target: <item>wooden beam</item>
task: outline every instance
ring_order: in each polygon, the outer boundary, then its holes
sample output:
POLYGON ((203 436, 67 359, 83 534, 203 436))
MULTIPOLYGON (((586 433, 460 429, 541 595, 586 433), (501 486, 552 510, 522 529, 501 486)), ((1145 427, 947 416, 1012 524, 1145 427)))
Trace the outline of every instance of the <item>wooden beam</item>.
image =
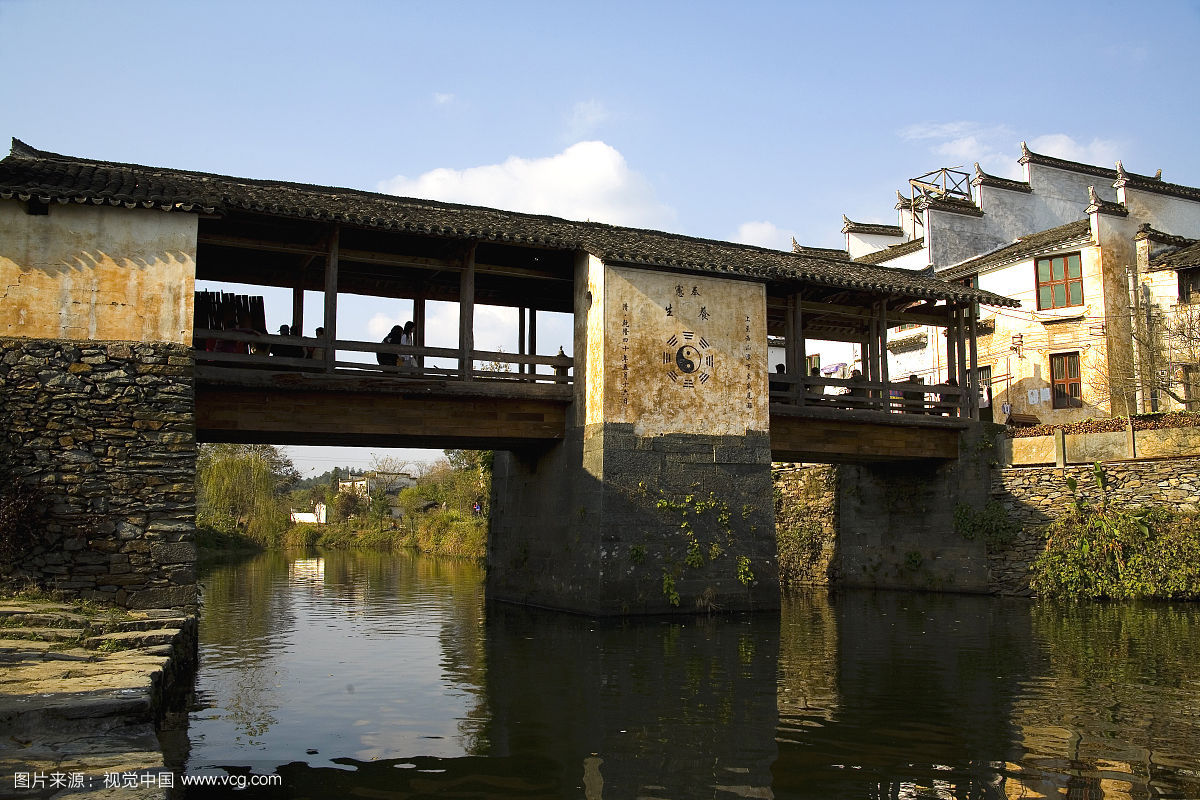
MULTIPOLYGON (((413 301, 414 338, 413 345, 424 348, 426 339, 426 300, 424 296, 418 296, 413 301)), ((424 355, 421 355, 416 357, 418 368, 425 368, 424 355)))
MULTIPOLYGON (((863 307, 828 304, 806 301, 802 304, 805 312, 814 316, 829 315, 861 320, 867 322, 877 316, 872 307, 863 307)), ((893 312, 890 316, 890 324, 896 325, 903 324, 916 324, 943 327, 947 324, 945 318, 939 315, 907 312, 893 312)))
POLYGON ((978 400, 979 402, 978 373, 977 329, 978 325, 977 304, 972 303, 967 311, 969 324, 968 330, 969 338, 969 355, 968 372, 969 380, 964 388, 968 394, 968 406, 969 418, 978 420, 979 416, 978 400))
POLYGON ((803 405, 808 388, 806 382, 808 373, 802 299, 800 293, 795 293, 791 307, 793 316, 792 325, 795 332, 796 342, 794 350, 795 359, 794 374, 799 380, 794 386, 794 402, 799 405, 803 405))
POLYGON ((326 372, 331 372, 335 369, 336 353, 333 343, 337 337, 336 319, 337 315, 337 299, 340 229, 340 224, 334 223, 330 236, 325 271, 324 304, 324 338, 327 343, 324 347, 325 353, 326 372))
MULTIPOLYGON (((537 311, 535 307, 529 307, 529 314, 528 336, 529 338, 527 351, 531 355, 536 355, 537 322, 536 315, 537 311)), ((528 368, 530 373, 536 372, 535 365, 530 364, 528 368)))
MULTIPOLYGON (((518 355, 525 355, 526 335, 526 307, 521 305, 518 309, 518 355)), ((519 368, 519 372, 523 373, 526 367, 522 364, 519 368)))
MULTIPOLYGON (((455 270, 461 263, 451 258, 438 258, 423 256, 411 256, 395 253, 347 248, 341 251, 341 261, 348 263, 356 263, 435 270, 455 270)), ((303 255, 325 256, 327 252, 318 245, 312 245, 207 233, 200 233, 197 238, 198 244, 240 249, 303 255)), ((525 277, 552 281, 571 282, 574 277, 531 268, 481 263, 476 265, 476 272, 515 277, 525 277)))
POLYGON ((879 349, 881 362, 880 367, 880 376, 881 382, 887 384, 889 380, 888 355, 887 344, 887 330, 888 318, 886 301, 881 301, 878 303, 879 313, 879 332, 880 340, 879 349))
POLYGON ((474 348, 473 327, 475 280, 475 261, 476 245, 472 244, 467 251, 460 278, 459 305, 459 364, 463 381, 471 381, 473 368, 472 353, 474 348))
POLYGON ((291 329, 292 336, 302 336, 304 323, 304 289, 301 287, 293 287, 291 329))

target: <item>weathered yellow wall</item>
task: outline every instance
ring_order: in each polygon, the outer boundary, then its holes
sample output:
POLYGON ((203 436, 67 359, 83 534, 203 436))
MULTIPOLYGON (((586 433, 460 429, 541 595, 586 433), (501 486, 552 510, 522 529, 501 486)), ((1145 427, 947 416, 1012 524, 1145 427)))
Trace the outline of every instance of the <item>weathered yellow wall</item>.
POLYGON ((585 296, 576 298, 575 333, 576 365, 584 364, 584 423, 591 424, 603 422, 604 411, 603 407, 605 366, 604 359, 605 327, 605 266, 599 258, 590 254, 582 254, 576 265, 575 282, 576 292, 585 296), (585 355, 581 362, 580 351, 585 355))
POLYGON ((1021 300, 1020 311, 1002 311, 994 314, 995 333, 979 337, 979 364, 993 366, 993 405, 996 421, 1003 420, 1002 405, 1010 402, 1012 413, 1036 416, 1042 423, 1059 424, 1110 414, 1106 360, 1106 338, 1099 333, 1106 321, 1106 295, 1100 247, 1080 247, 1084 305, 1046 311, 1037 311, 1035 271, 1036 258, 1026 259, 993 271, 981 277, 981 288, 1021 300), (1078 352, 1080 357, 1082 408, 1053 409, 1051 388, 1050 361, 1052 354, 1078 352), (1019 350, 1013 347, 1013 334, 1021 334, 1023 343, 1019 350))
POLYGON ((748 430, 767 431, 769 419, 766 374, 765 287, 755 283, 606 266, 593 289, 593 315, 604 320, 604 337, 589 337, 589 422, 631 422, 638 436, 683 433, 743 436, 748 430), (602 387, 602 397, 594 395, 602 387))
POLYGON ((81 340, 115 340, 190 343, 192 332, 197 220, 196 215, 119 207, 51 204, 49 215, 28 215, 18 200, 0 200, 0 336, 81 340))

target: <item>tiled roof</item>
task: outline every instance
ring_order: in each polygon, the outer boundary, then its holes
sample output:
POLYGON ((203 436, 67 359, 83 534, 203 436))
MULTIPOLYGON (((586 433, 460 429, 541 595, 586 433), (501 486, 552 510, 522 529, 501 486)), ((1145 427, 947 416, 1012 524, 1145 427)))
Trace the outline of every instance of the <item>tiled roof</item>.
POLYGON ((469 240, 504 242, 592 252, 606 261, 799 284, 808 284, 962 302, 976 300, 990 304, 1015 305, 1014 301, 907 271, 875 267, 839 258, 828 258, 661 232, 389 195, 351 189, 261 180, 79 158, 40 151, 14 139, 11 154, 0 162, 0 197, 174 210, 220 214, 240 210, 285 217, 337 222, 361 227, 469 240))
POLYGON ((864 223, 852 221, 843 214, 844 227, 841 230, 842 233, 853 233, 899 237, 903 236, 903 231, 898 225, 889 225, 877 223, 864 223))
POLYGON ((1029 163, 1051 167, 1067 171, 1109 178, 1115 181, 1117 176, 1116 170, 1053 157, 1031 152, 1026 143, 1021 142, 1022 156, 1018 159, 1018 163, 1025 164, 1029 163))
POLYGON ((797 254, 808 255, 846 260, 850 259, 847 251, 842 249, 813 247, 800 245, 793 236, 792 241, 792 252, 797 254))
POLYGON ((1182 269, 1200 266, 1200 242, 1191 239, 1192 243, 1169 251, 1156 254, 1150 258, 1151 268, 1164 269, 1182 269))
POLYGON ((1153 242, 1169 246, 1173 249, 1188 246, 1196 242, 1197 240, 1164 232, 1154 228, 1148 223, 1142 223, 1134 237, 1135 240, 1147 239, 1153 242))
POLYGON ((1161 180, 1161 169, 1155 177, 1150 177, 1127 172, 1124 169, 1122 163, 1118 160, 1116 186, 1129 188, 1161 194, 1165 194, 1200 202, 1200 189, 1178 184, 1168 183, 1161 180))
POLYGON ((1095 190, 1095 186, 1089 186, 1089 205, 1085 210, 1089 213, 1101 213, 1116 216, 1128 216, 1128 209, 1120 203, 1108 201, 1099 197, 1095 190))
POLYGON ((853 261, 862 264, 877 264, 894 259, 907 254, 919 251, 924 247, 923 237, 899 244, 890 246, 878 251, 860 256, 853 261))
POLYGON ((984 212, 973 202, 968 200, 954 197, 930 197, 924 198, 918 197, 917 202, 919 207, 959 214, 974 216, 983 216, 984 212))
POLYGON ((976 186, 986 186, 1028 193, 1032 193, 1032 188, 1028 182, 1008 179, 983 172, 979 163, 974 162, 975 176, 971 183, 976 186))
POLYGON ((1018 261, 1044 253, 1064 248, 1068 246, 1090 242, 1091 230, 1088 218, 1018 238, 1015 242, 990 252, 937 271, 938 276, 947 280, 974 274, 991 267, 1018 261))

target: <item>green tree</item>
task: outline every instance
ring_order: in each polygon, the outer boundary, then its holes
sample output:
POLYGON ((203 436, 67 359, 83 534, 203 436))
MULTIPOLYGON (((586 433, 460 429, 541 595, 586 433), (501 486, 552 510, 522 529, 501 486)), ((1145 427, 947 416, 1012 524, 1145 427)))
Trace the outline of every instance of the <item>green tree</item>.
POLYGON ((278 448, 268 445, 222 444, 200 444, 197 462, 197 523, 226 533, 241 532, 265 545, 284 530, 288 522, 287 492, 300 478, 289 458, 278 448))

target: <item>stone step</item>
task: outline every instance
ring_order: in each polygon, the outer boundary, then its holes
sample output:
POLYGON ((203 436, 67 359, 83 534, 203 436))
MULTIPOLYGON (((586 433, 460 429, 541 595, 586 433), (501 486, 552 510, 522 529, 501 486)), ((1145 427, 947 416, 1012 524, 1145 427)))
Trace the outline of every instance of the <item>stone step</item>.
POLYGON ((70 627, 65 628, 57 627, 24 627, 7 627, 0 629, 6 639, 36 640, 48 642, 57 642, 74 640, 83 636, 86 632, 84 628, 70 627))
POLYGON ((84 640, 84 646, 89 649, 98 649, 108 645, 117 649, 128 649, 149 647, 163 645, 170 645, 179 631, 175 628, 148 630, 129 630, 103 634, 89 637, 84 640))
POLYGON ((0 608, 0 629, 6 629, 13 626, 83 627, 89 624, 89 618, 84 615, 65 611, 61 612, 52 611, 48 612, 28 612, 7 608, 0 608))
POLYGON ((50 698, 15 695, 0 697, 0 729, 5 731, 17 741, 30 737, 44 739, 51 733, 77 731, 82 725, 102 729, 144 722, 153 723, 153 708, 147 691, 134 689, 121 689, 87 693, 63 693, 50 698))
POLYGON ((123 620, 112 623, 112 627, 117 631, 148 631, 168 629, 177 629, 183 627, 187 621, 187 617, 176 616, 159 618, 123 620))

